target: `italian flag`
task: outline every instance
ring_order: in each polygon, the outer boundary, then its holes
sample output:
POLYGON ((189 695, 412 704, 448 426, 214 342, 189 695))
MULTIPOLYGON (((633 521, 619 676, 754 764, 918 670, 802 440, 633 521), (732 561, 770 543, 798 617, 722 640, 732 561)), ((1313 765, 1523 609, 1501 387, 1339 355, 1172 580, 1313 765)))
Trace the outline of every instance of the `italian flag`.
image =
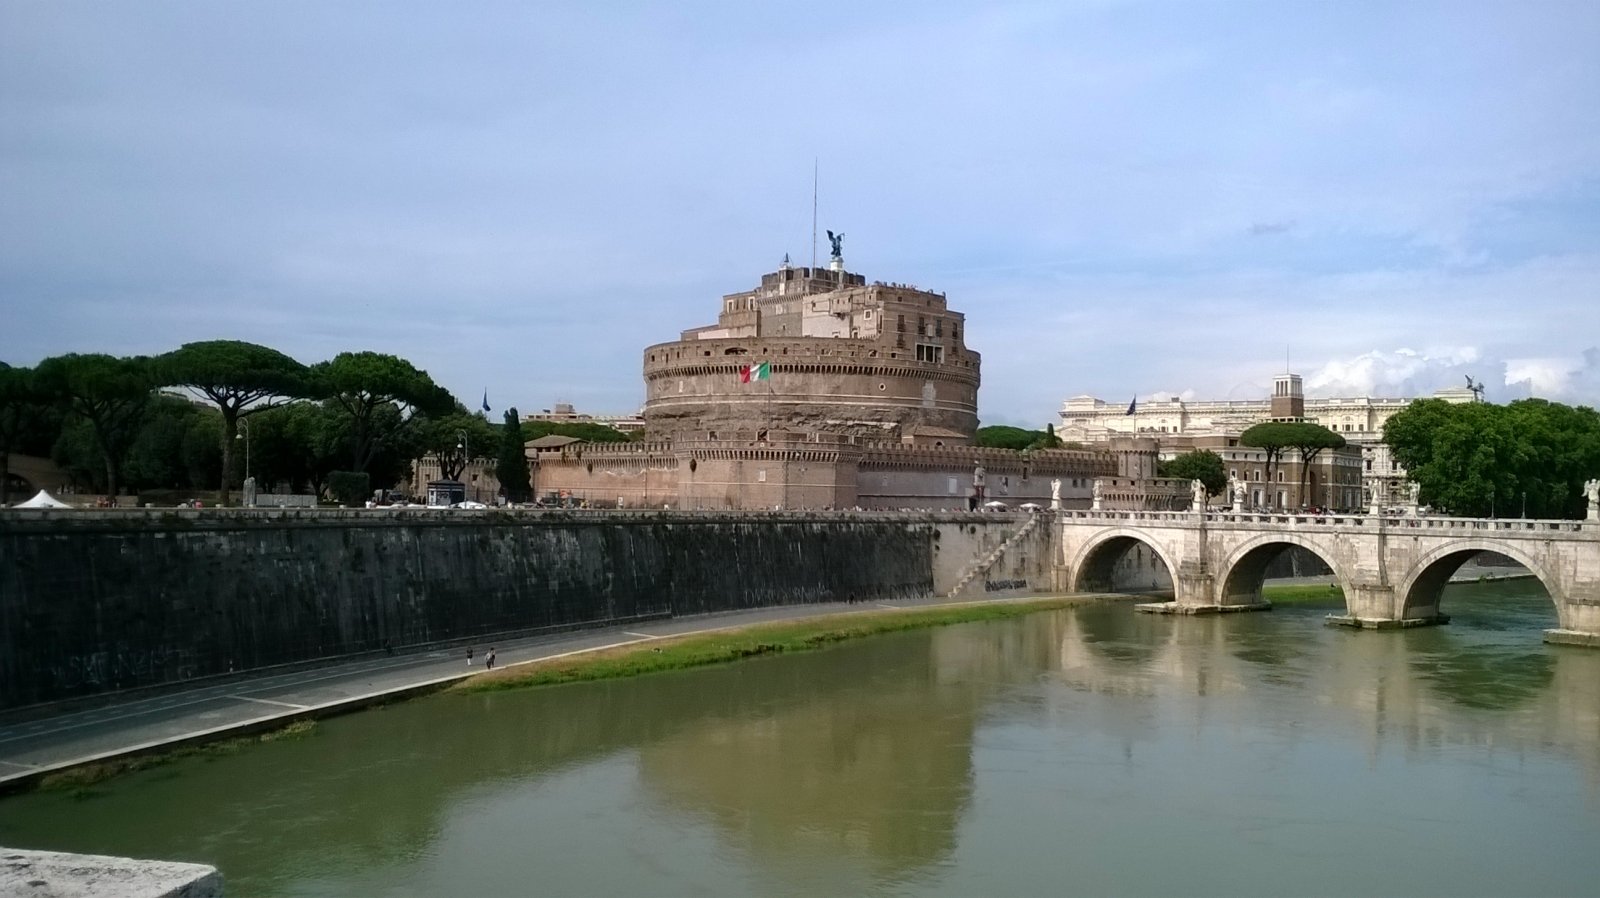
POLYGON ((770 366, 768 362, 743 366, 740 370, 741 383, 749 383, 755 381, 768 380, 770 376, 770 366))

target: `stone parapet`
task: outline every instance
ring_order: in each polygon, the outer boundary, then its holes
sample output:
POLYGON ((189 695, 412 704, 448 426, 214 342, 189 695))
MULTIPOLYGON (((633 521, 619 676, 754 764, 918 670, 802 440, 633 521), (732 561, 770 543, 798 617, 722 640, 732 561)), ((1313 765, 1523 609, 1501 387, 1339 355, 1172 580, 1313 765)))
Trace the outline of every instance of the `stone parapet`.
POLYGON ((197 864, 44 851, 0 848, 0 896, 60 896, 117 896, 121 898, 221 898, 224 890, 222 876, 215 867, 197 864))
POLYGON ((989 447, 961 446, 930 447, 880 444, 863 444, 859 463, 864 468, 890 468, 899 467, 968 470, 981 465, 990 473, 1028 471, 1044 475, 1052 474, 1093 475, 1109 473, 1114 469, 1114 461, 1108 453, 1083 450, 1043 450, 1027 452, 989 447))

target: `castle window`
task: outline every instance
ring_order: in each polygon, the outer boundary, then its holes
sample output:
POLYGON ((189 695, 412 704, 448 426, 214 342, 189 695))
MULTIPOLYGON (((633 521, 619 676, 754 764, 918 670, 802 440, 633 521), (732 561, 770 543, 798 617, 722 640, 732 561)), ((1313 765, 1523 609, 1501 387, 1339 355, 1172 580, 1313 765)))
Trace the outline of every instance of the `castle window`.
POLYGON ((952 325, 952 340, 959 344, 960 340, 959 329, 958 325, 952 325))
POLYGON ((916 345, 917 360, 921 362, 928 362, 941 363, 944 359, 944 347, 930 344, 920 344, 916 345))
POLYGON ((903 314, 897 316, 897 331, 901 333, 905 332, 905 317, 903 314))
POLYGON ((935 336, 939 337, 943 337, 943 319, 935 319, 935 336))

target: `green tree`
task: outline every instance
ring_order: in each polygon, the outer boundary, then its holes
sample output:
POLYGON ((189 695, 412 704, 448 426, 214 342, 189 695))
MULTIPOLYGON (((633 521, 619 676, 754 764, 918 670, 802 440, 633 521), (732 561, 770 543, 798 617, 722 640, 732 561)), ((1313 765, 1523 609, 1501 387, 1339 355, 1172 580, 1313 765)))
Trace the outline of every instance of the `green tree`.
POLYGON ((1199 479, 1205 486, 1209 496, 1219 495, 1227 486, 1227 478, 1223 460, 1217 453, 1207 450, 1197 450, 1181 454, 1170 460, 1158 463, 1158 476, 1191 480, 1199 479))
POLYGON ((457 404, 447 391, 435 384, 426 372, 395 356, 371 352, 347 352, 312 367, 311 374, 317 394, 345 412, 349 426, 345 435, 351 471, 367 471, 380 450, 402 443, 419 415, 448 415, 457 404), (386 414, 383 409, 391 407, 395 414, 386 414))
POLYGON ((121 486, 121 468, 128 449, 137 434, 139 421, 147 406, 155 385, 149 359, 144 357, 121 358, 103 354, 70 354, 44 359, 35 370, 35 383, 43 393, 67 405, 71 412, 87 422, 105 469, 104 488, 109 495, 116 496, 121 486))
POLYGON ((496 427, 479 415, 469 412, 458 402, 452 414, 441 416, 431 416, 419 426, 419 449, 421 454, 431 454, 438 458, 443 480, 459 480, 472 459, 496 457, 500 443, 500 434, 496 427))
POLYGON ((301 401, 286 404, 261 415, 251 422, 255 472, 264 484, 288 483, 296 492, 302 489, 319 496, 324 495, 329 476, 342 464, 347 455, 348 418, 343 409, 328 403, 301 401))
POLYGON ((507 500, 511 502, 524 502, 530 499, 532 491, 529 466, 526 456, 525 439, 517 410, 513 407, 505 411, 503 424, 500 430, 500 448, 496 474, 507 500))
POLYGON ((130 446, 125 466, 124 480, 129 491, 149 489, 178 489, 204 487, 214 483, 195 479, 192 461, 196 431, 212 441, 203 470, 215 471, 220 463, 220 447, 215 445, 215 437, 220 425, 220 416, 176 396, 158 395, 152 399, 130 446))
POLYGON ((1032 447, 1044 440, 1046 435, 1044 432, 1003 425, 994 425, 978 428, 975 435, 975 445, 982 447, 1022 450, 1032 447))
MULTIPOLYGON (((1283 451, 1293 444, 1293 440, 1296 435, 1289 429, 1292 425, 1282 422, 1263 422, 1247 429, 1240 435, 1240 444, 1248 447, 1264 449, 1266 458, 1266 479, 1269 484, 1273 481, 1273 472, 1280 462, 1283 451)), ((1274 494, 1270 488, 1264 492, 1269 497, 1274 494)))
POLYGON ((215 340, 189 343, 154 360, 156 375, 164 385, 188 388, 215 404, 221 415, 220 453, 221 461, 220 503, 227 504, 230 477, 233 471, 232 456, 240 419, 272 408, 291 398, 305 395, 308 390, 308 369, 297 361, 274 349, 243 341, 215 340))
POLYGON ((628 435, 609 426, 590 422, 563 422, 533 421, 520 424, 523 437, 528 440, 535 439, 549 435, 567 436, 593 443, 625 442, 631 439, 628 435))
POLYGON ((1241 434, 1240 441, 1242 445, 1265 450, 1267 465, 1266 476, 1269 483, 1273 481, 1273 469, 1282 462, 1284 451, 1292 449, 1299 453, 1301 464, 1298 495, 1304 499, 1309 466, 1317 455, 1325 449, 1341 448, 1346 445, 1345 439, 1320 424, 1298 421, 1264 422, 1250 427, 1241 434))
POLYGON ((1303 505, 1308 505, 1306 492, 1310 467, 1316 457, 1324 450, 1344 448, 1348 443, 1343 437, 1324 426, 1310 422, 1290 424, 1294 429, 1290 446, 1300 454, 1301 462, 1298 494, 1303 505))
POLYGON ((1503 406, 1481 403, 1453 403, 1433 399, 1416 401, 1386 422, 1384 439, 1410 479, 1419 486, 1421 501, 1461 516, 1499 516, 1523 514, 1538 518, 1581 517, 1585 511, 1581 484, 1600 470, 1600 415, 1593 408, 1568 406, 1539 399, 1522 400, 1503 406))
POLYGON ((11 452, 22 450, 30 429, 35 426, 43 403, 35 388, 33 374, 30 369, 12 367, 0 361, 0 507, 9 503, 10 474, 9 469, 11 452))

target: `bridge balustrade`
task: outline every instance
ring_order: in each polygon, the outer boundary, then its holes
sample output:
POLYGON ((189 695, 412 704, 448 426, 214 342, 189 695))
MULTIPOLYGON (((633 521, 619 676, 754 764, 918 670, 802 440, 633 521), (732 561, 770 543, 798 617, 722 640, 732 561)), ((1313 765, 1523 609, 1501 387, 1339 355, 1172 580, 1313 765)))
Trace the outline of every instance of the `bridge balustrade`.
MULTIPOLYGON (((1333 527, 1442 530, 1451 532, 1470 531, 1491 531, 1499 534, 1526 533, 1576 533, 1600 529, 1600 525, 1582 521, 1491 518, 1486 519, 1428 516, 1344 514, 1319 515, 1258 512, 1209 511, 1202 514, 1207 524, 1236 525, 1240 524, 1333 527)), ((1192 524, 1201 518, 1195 512, 1158 510, 1088 510, 1074 509, 1058 511, 1060 520, 1067 522, 1130 522, 1192 524)))

